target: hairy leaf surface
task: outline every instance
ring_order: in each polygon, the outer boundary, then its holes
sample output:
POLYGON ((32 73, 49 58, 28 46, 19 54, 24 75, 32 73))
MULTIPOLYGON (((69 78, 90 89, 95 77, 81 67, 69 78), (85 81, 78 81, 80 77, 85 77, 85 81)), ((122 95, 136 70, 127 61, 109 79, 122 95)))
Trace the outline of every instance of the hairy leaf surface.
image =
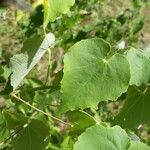
POLYGON ((14 90, 15 90, 24 78, 35 65, 36 65, 47 50, 48 48, 53 46, 54 44, 55 39, 53 34, 51 33, 49 33, 44 39, 35 37, 35 38, 28 39, 24 44, 23 50, 22 51, 23 53, 15 55, 11 58, 11 67, 12 71, 11 80, 11 85, 12 85, 14 90))

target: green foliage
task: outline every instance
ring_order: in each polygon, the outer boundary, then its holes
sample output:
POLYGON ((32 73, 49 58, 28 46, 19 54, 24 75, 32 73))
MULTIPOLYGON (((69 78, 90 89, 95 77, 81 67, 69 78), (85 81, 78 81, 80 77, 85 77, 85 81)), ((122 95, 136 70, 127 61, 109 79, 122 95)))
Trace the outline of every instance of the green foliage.
MULTIPOLYGON (((142 13, 147 3, 142 0, 122 1, 118 0, 114 1, 106 0, 101 1, 97 0, 86 1, 82 0, 38 0, 32 3, 36 11, 32 14, 25 14, 18 11, 11 14, 14 19, 6 20, 0 24, 1 37, 2 41, 0 45, 0 149, 29 150, 103 150, 107 149, 118 150, 149 150, 149 140, 143 140, 142 134, 138 134, 142 131, 149 133, 150 113, 150 49, 145 47, 141 38, 144 34, 140 32, 144 26, 145 20, 142 13), (14 27, 9 23, 13 20, 14 27), (144 129, 146 124, 149 129, 144 129), (7 39, 3 39, 6 35, 7 39), (12 42, 13 39, 17 40, 12 42)), ((5 11, 7 15, 7 9, 5 11)))
POLYGON ((1 75, 4 71, 2 67, 0 65, 0 73, 1 75))
POLYGON ((84 150, 89 149, 97 150, 102 149, 113 149, 111 150, 121 149, 123 150, 128 149, 129 145, 130 145, 130 141, 126 133, 120 127, 116 126, 112 128, 107 127, 106 129, 105 127, 98 125, 96 125, 89 128, 80 136, 79 136, 78 140, 75 144, 74 146, 74 150, 78 150, 80 149, 84 150))
MULTIPOLYGON (((8 131, 6 123, 2 114, 0 114, 0 142, 2 143, 9 135, 9 131, 8 131)), ((1 147, 1 143, 0 145, 1 147)))
POLYGON ((25 123, 26 125, 26 123, 28 119, 28 118, 23 116, 23 115, 17 113, 4 111, 3 113, 6 121, 7 127, 9 130, 17 128, 20 126, 23 126, 25 123))
POLYGON ((143 143, 139 142, 131 142, 131 144, 129 148, 129 150, 149 150, 150 148, 150 147, 149 147, 143 143))
POLYGON ((122 126, 126 128, 137 128, 139 125, 149 123, 150 121, 149 115, 150 115, 149 107, 150 105, 150 91, 149 87, 140 87, 142 88, 134 87, 130 87, 128 90, 127 94, 127 98, 126 99, 125 104, 119 115, 117 116, 115 120, 116 124, 120 124, 122 126))
POLYGON ((17 137, 13 139, 14 143, 14 148, 17 150, 21 150, 19 149, 26 150, 33 150, 35 149, 40 150, 45 149, 45 144, 44 140, 49 134, 49 130, 45 125, 45 124, 40 121, 36 120, 32 120, 31 123, 28 124, 26 128, 25 126, 24 128, 20 133, 19 132, 17 137))
POLYGON ((139 50, 132 48, 127 52, 127 58, 130 64, 130 70, 131 74, 130 85, 135 85, 139 86, 143 84, 147 84, 149 82, 150 78, 150 55, 146 53, 146 51, 139 50))
POLYGON ((52 0, 44 0, 44 12, 45 10, 44 17, 44 28, 46 28, 46 27, 50 21, 55 21, 56 18, 62 14, 67 13, 67 12, 71 6, 75 3, 75 0, 56 0, 58 1, 52 0))
POLYGON ((76 150, 80 150, 80 149, 84 150, 91 149, 96 150, 105 149, 118 150, 122 149, 123 150, 134 150, 139 149, 146 150, 150 149, 150 147, 149 147, 144 144, 139 142, 135 142, 131 141, 126 132, 118 126, 115 126, 111 128, 109 127, 104 127, 100 125, 96 125, 89 128, 83 133, 79 136, 78 140, 75 144, 73 149, 76 150))
POLYGON ((11 66, 13 74, 11 76, 11 85, 12 85, 14 90, 15 90, 23 79, 29 72, 38 62, 44 54, 48 49, 49 48, 53 46, 54 44, 55 39, 53 34, 49 33, 45 38, 44 40, 40 38, 36 38, 28 39, 24 44, 24 46, 22 50, 23 53, 15 55, 11 58, 11 66))
POLYGON ((77 135, 81 134, 85 129, 95 124, 96 124, 96 120, 91 116, 87 113, 83 111, 70 111, 65 115, 67 115, 69 122, 71 122, 73 125, 69 131, 69 134, 74 136, 77 135))
POLYGON ((85 40, 77 43, 72 47, 68 51, 64 58, 64 75, 62 81, 62 90, 61 88, 62 96, 62 111, 73 110, 79 108, 84 108, 91 107, 96 108, 98 102, 106 100, 115 100, 123 93, 127 90, 130 77, 129 64, 125 57, 119 54, 113 52, 110 47, 109 44, 102 40, 97 38, 93 38, 95 39, 85 40))

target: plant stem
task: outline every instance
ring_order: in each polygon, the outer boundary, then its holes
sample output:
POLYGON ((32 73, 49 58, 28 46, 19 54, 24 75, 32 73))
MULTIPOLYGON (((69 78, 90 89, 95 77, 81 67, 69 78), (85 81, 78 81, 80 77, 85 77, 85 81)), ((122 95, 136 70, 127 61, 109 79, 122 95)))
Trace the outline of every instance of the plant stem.
POLYGON ((48 66, 46 78, 45 85, 47 84, 49 79, 51 67, 51 51, 49 47, 48 50, 48 66))
POLYGON ((37 111, 53 119, 62 123, 66 125, 73 126, 69 123, 67 123, 62 120, 51 115, 50 114, 43 111, 30 104, 19 97, 14 94, 11 95, 11 96, 20 101, 32 108, 37 111))
MULTIPOLYGON (((47 83, 50 75, 51 65, 51 50, 52 49, 48 48, 48 66, 46 78, 45 82, 45 86, 47 83)), ((43 26, 43 31, 46 38, 47 32, 46 34, 46 30, 43 26)))
POLYGON ((37 87, 29 89, 26 89, 32 91, 37 91, 51 89, 52 91, 52 92, 60 89, 60 86, 40 86, 42 87, 37 87))

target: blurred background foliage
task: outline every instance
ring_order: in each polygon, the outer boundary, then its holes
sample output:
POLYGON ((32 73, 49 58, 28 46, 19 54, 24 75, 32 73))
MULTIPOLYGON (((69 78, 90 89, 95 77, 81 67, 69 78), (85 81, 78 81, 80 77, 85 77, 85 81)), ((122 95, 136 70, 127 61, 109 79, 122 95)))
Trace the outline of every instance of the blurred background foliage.
MULTIPOLYGON (((63 55, 68 49, 71 46, 78 41, 88 38, 97 37, 103 38, 114 46, 125 40, 126 46, 131 46, 143 48, 148 47, 150 42, 150 16, 149 18, 150 10, 150 4, 149 0, 87 0, 89 1, 81 0, 76 0, 76 4, 71 9, 67 15, 63 15, 57 18, 55 22, 49 24, 46 32, 52 32, 56 37, 56 45, 53 51, 51 60, 52 64, 49 85, 56 85, 60 86, 60 82, 63 74, 62 72, 63 64, 63 55)), ((7 84, 9 80, 9 76, 11 72, 9 68, 9 60, 12 55, 20 52, 24 41, 29 38, 36 36, 43 36, 43 9, 42 0, 31 0, 30 2, 36 11, 32 14, 22 12, 13 8, 0 8, 0 61, 1 66, 0 71, 0 91, 4 91, 5 88, 7 93, 12 89, 7 84)), ((49 112, 59 117, 57 110, 60 100, 59 96, 60 92, 59 89, 52 91, 49 89, 44 91, 34 88, 38 86, 44 86, 44 82, 46 77, 48 57, 47 54, 39 63, 36 67, 28 76, 25 80, 23 86, 21 86, 21 92, 20 96, 24 99, 35 105, 39 108, 49 112), (35 90, 30 90, 32 88, 35 90)), ((3 97, 0 97, 0 111, 4 109, 23 115, 29 118, 37 118, 42 121, 51 126, 51 137, 46 141, 50 141, 48 145, 48 149, 66 149, 73 144, 73 139, 64 133, 67 129, 67 127, 61 124, 36 113, 23 104, 20 103, 13 100, 3 92, 3 97)), ((99 115, 106 121, 110 120, 117 114, 121 107, 123 102, 107 103, 102 104, 103 108, 102 107, 96 112, 90 110, 91 114, 99 115)), ((144 142, 150 144, 150 125, 145 125, 140 130, 136 130, 137 135, 139 135, 144 142)), ((2 115, 0 113, 0 144, 8 136, 9 132, 5 130, 6 124, 2 115)), ((11 149, 11 142, 9 139, 2 145, 0 145, 3 149, 11 149)), ((66 116, 62 116, 63 120, 66 120, 66 116)))

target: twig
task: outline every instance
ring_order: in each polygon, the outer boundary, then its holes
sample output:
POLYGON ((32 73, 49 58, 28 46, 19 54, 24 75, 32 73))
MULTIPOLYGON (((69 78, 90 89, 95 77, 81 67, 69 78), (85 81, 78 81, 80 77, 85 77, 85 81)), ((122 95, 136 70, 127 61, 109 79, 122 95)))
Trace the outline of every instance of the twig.
POLYGON ((60 88, 60 86, 40 86, 42 87, 37 87, 28 89, 26 90, 35 91, 46 90, 51 89, 53 91, 59 90, 60 88))
POLYGON ((45 86, 49 80, 49 77, 51 73, 50 70, 51 72, 51 51, 49 47, 48 50, 48 65, 46 78, 45 82, 45 86))
POLYGON ((54 107, 59 107, 61 105, 57 104, 49 104, 49 106, 54 107))
POLYGON ((37 111, 53 119, 62 123, 66 125, 72 126, 72 124, 62 121, 62 120, 51 115, 50 114, 43 111, 30 104, 19 97, 14 94, 11 94, 11 96, 20 101, 32 108, 37 111))

